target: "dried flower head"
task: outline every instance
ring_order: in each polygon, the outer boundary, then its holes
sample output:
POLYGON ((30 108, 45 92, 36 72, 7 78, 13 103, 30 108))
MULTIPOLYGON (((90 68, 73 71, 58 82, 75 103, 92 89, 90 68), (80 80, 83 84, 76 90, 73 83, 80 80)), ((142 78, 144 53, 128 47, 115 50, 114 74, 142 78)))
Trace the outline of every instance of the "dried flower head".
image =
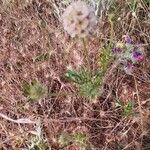
POLYGON ((75 37, 77 36, 83 38, 89 35, 94 32, 95 28, 97 23, 95 14, 93 9, 84 2, 79 0, 79 1, 71 3, 66 9, 62 17, 63 21, 63 25, 65 30, 69 33, 71 37, 75 37))

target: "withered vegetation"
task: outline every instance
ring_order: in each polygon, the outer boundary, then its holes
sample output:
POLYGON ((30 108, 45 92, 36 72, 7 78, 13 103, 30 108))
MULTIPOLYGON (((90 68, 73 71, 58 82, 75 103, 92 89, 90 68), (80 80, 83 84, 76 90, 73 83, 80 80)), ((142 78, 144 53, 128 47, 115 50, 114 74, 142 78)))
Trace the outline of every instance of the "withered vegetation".
POLYGON ((0 0, 0 149, 9 150, 35 149, 44 150, 48 149, 57 150, 79 150, 85 147, 81 144, 86 144, 86 149, 101 150, 143 150, 150 149, 150 54, 150 4, 148 0, 133 0, 136 5, 130 4, 131 0, 116 0, 109 11, 104 12, 98 23, 98 27, 95 35, 89 40, 88 47, 90 55, 90 68, 94 72, 101 67, 100 59, 101 55, 101 50, 109 44, 111 34, 113 34, 113 41, 119 41, 127 32, 137 43, 142 44, 146 56, 144 62, 136 66, 133 76, 126 74, 118 68, 113 68, 113 59, 110 63, 104 76, 104 82, 99 95, 92 102, 87 100, 87 98, 78 94, 79 89, 76 85, 66 79, 65 74, 68 68, 79 70, 80 66, 84 65, 83 43, 78 39, 72 40, 63 29, 61 21, 59 17, 65 8, 60 2, 48 0, 0 0), (64 141, 60 141, 63 134, 68 134, 67 138, 72 138, 73 140, 68 142, 64 141), (108 18, 109 14, 113 14, 113 23, 114 21, 113 31, 108 18), (17 120, 24 117, 26 120, 17 120), (40 142, 36 146, 36 140, 40 142), (31 146, 34 142, 35 146, 31 146))

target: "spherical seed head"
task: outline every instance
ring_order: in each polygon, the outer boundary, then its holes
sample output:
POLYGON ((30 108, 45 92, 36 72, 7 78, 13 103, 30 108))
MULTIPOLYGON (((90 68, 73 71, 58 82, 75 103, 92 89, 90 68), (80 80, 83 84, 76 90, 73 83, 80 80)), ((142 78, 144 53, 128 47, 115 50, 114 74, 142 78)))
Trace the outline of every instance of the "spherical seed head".
POLYGON ((66 9, 62 17, 63 21, 63 24, 64 28, 68 33, 71 37, 79 37, 83 38, 93 33, 95 29, 97 22, 95 14, 93 9, 86 4, 86 3, 82 1, 78 1, 70 4, 66 9))

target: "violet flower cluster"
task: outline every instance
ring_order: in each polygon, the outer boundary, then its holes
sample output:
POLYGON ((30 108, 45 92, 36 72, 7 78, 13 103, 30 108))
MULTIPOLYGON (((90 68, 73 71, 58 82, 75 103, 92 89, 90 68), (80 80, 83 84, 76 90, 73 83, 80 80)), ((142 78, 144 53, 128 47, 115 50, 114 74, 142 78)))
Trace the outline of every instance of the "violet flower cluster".
POLYGON ((136 46, 133 44, 133 40, 131 39, 129 35, 124 35, 123 38, 123 42, 117 42, 114 46, 112 50, 113 54, 117 57, 121 64, 123 64, 123 68, 124 70, 127 74, 131 74, 133 73, 133 69, 135 65, 136 64, 144 61, 145 55, 144 57, 144 52, 141 47, 136 46))

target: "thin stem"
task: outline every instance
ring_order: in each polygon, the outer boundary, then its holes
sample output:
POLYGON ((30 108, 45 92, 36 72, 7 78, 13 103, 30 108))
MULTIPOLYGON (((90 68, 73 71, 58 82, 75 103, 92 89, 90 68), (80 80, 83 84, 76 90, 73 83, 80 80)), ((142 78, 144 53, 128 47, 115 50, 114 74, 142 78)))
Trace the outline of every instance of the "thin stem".
POLYGON ((53 119, 49 119, 45 118, 45 121, 56 122, 66 122, 79 121, 86 121, 84 120, 93 121, 101 121, 102 119, 95 118, 85 117, 68 117, 70 118, 65 118, 53 119))
POLYGON ((46 95, 51 96, 55 96, 53 97, 57 96, 55 97, 60 96, 66 96, 71 95, 75 96, 77 94, 75 93, 70 93, 66 92, 68 93, 62 92, 58 92, 60 93, 49 93, 46 95))
MULTIPOLYGON (((141 128, 143 134, 144 131, 144 126, 143 119, 142 108, 140 100, 138 87, 136 79, 134 75, 133 76, 134 79, 136 92, 137 96, 137 100, 139 107, 140 118, 141 124, 141 128)), ((143 138, 143 137, 142 135, 141 142, 142 144, 143 138)))
POLYGON ((0 112, 0 117, 9 121, 20 124, 36 124, 36 122, 35 121, 31 121, 31 120, 27 118, 23 118, 15 120, 1 113, 0 112))
POLYGON ((89 72, 90 70, 90 60, 87 47, 86 46, 86 41, 83 37, 82 42, 83 40, 84 51, 84 55, 85 63, 87 63, 87 66, 89 72))
POLYGON ((110 46, 112 46, 113 37, 114 29, 113 31, 114 25, 112 21, 111 24, 111 35, 110 46))
POLYGON ((103 1, 99 0, 97 11, 97 15, 98 19, 100 17, 102 17, 102 13, 101 15, 102 9, 102 2, 103 1))
POLYGON ((114 26, 114 24, 112 20, 113 18, 113 14, 109 16, 110 25, 111 25, 110 38, 110 42, 109 47, 111 48, 113 40, 114 26))

